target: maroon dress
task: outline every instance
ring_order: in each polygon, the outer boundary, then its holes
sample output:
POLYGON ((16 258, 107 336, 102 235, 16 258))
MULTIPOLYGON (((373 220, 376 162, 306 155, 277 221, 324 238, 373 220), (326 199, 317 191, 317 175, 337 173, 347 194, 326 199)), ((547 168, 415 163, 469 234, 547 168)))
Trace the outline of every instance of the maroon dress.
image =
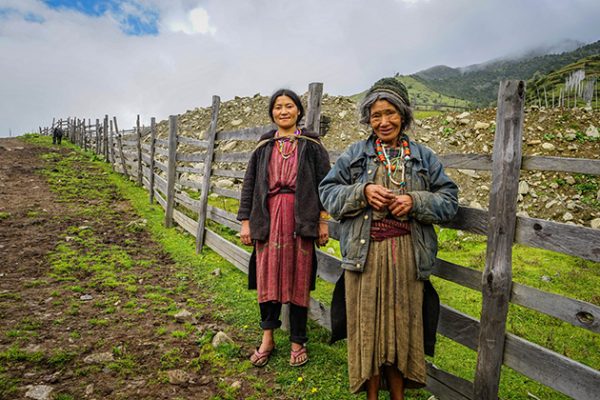
POLYGON ((294 211, 296 182, 298 163, 297 144, 286 140, 283 144, 283 149, 279 149, 279 144, 275 143, 269 162, 268 179, 269 188, 268 199, 268 207, 270 218, 270 233, 267 241, 260 241, 256 243, 257 266, 256 270, 258 298, 259 303, 274 301, 282 303, 292 303, 299 306, 308 307, 310 299, 310 288, 314 247, 314 240, 300 237, 294 237, 295 225, 294 211), (282 152, 290 156, 284 159, 282 152))

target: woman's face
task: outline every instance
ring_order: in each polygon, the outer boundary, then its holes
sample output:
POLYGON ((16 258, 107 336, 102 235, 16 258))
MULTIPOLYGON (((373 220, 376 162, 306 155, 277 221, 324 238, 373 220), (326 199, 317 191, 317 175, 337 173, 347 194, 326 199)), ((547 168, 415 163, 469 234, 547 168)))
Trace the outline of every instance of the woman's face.
POLYGON ((275 124, 281 129, 286 129, 295 128, 298 118, 299 113, 299 109, 290 97, 283 95, 277 98, 273 106, 272 113, 275 124))
POLYGON ((402 118, 399 112, 391 103, 386 100, 378 100, 370 107, 370 124, 378 138, 390 146, 396 146, 402 123, 402 118))

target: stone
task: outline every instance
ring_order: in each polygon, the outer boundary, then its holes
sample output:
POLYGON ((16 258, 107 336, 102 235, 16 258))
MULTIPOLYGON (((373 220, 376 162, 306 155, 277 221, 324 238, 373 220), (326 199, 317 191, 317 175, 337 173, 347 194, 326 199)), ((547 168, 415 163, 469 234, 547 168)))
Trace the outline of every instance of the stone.
POLYGON ((573 215, 569 212, 567 212, 563 215, 562 219, 565 221, 572 221, 574 219, 573 215))
POLYGON ((340 112, 339 111, 338 116, 341 118, 345 118, 347 114, 347 111, 345 110, 340 112))
POLYGON ((228 343, 230 344, 234 344, 234 341, 225 333, 221 331, 220 331, 215 334, 215 335, 212 340, 212 346, 216 348, 217 347, 224 344, 228 343))
POLYGON ((545 150, 546 150, 550 151, 555 150, 556 146, 550 143, 546 142, 547 143, 543 143, 541 147, 545 150))
POLYGON ((537 140, 537 139, 535 140, 531 140, 526 143, 529 145, 537 145, 541 144, 541 140, 537 140))
POLYGON ((519 211, 515 214, 519 217, 526 218, 530 217, 529 216, 529 214, 525 211, 519 211))
POLYGON ((85 391, 86 396, 89 396, 93 394, 94 392, 94 384, 90 384, 86 386, 85 391))
POLYGON ((235 127, 241 125, 243 122, 243 120, 239 119, 235 119, 230 122, 231 125, 235 127))
POLYGON ((455 120, 454 117, 450 116, 447 116, 445 119, 446 122, 449 123, 453 122, 455 120))
POLYGON ((466 125, 470 124, 471 120, 467 118, 462 118, 457 121, 462 125, 466 125))
POLYGON ((94 364, 101 363, 110 362, 114 361, 114 357, 112 353, 113 352, 104 352, 102 353, 98 353, 90 355, 84 358, 84 363, 89 364, 94 364))
POLYGON ((184 385, 188 383, 190 381, 191 377, 186 371, 179 369, 175 370, 171 370, 167 371, 167 376, 170 384, 173 385, 184 385))
POLYGON ((480 177, 475 170, 463 169, 458 169, 458 172, 462 174, 476 179, 480 178, 480 177))
POLYGON ((220 146, 220 150, 224 152, 233 151, 237 145, 238 142, 236 141, 230 141, 224 145, 221 148, 220 146))
POLYGON ((595 126, 591 125, 587 128, 587 129, 585 133, 586 136, 592 138, 596 138, 600 137, 600 135, 597 128, 595 126))
POLYGON ((542 281, 545 282, 550 282, 552 280, 551 277, 547 276, 548 275, 543 275, 541 278, 542 281))
POLYGON ((518 193, 523 195, 528 193, 529 191, 529 184, 525 181, 520 181, 518 187, 518 193))
POLYGON ((473 201, 469 203, 469 207, 479 209, 483 209, 482 205, 478 202, 477 201, 473 201))
POLYGON ((211 272, 211 275, 217 276, 217 277, 221 276, 221 269, 219 268, 216 269, 211 272))
POLYGON ((488 153, 489 152, 489 148, 488 146, 484 144, 482 148, 482 150, 484 153, 488 153))
POLYGON ((564 135, 563 138, 568 141, 572 141, 576 139, 576 137, 577 137, 575 133, 568 133, 564 135))
POLYGON ((565 177, 565 182, 569 185, 574 185, 576 184, 576 180, 571 176, 570 175, 565 177))
POLYGON ((235 390, 237 390, 241 389, 242 385, 241 381, 237 380, 233 382, 230 387, 235 390))
POLYGON ((233 181, 232 181, 228 179, 219 179, 215 184, 217 187, 223 189, 232 188, 234 185, 233 181))
POLYGON ((474 126, 474 129, 477 130, 481 130, 481 129, 485 130, 489 129, 491 125, 488 123, 477 121, 474 126))
POLYGON ((596 200, 600 202, 600 188, 597 193, 596 200))
POLYGON ((51 400, 51 394, 53 390, 53 387, 46 385, 35 385, 33 386, 28 386, 28 390, 25 394, 25 397, 36 400, 51 400))
POLYGON ((471 114, 468 112, 464 112, 460 114, 455 118, 459 119, 463 119, 469 117, 471 114))
POLYGON ((80 296, 80 300, 84 301, 88 301, 93 300, 93 296, 88 294, 87 294, 80 296))
POLYGON ((187 320, 191 318, 193 314, 189 311, 185 309, 183 309, 173 316, 175 317, 174 318, 179 321, 183 321, 187 320))
POLYGON ((591 228, 596 229, 600 229, 600 218, 594 218, 590 223, 591 228))

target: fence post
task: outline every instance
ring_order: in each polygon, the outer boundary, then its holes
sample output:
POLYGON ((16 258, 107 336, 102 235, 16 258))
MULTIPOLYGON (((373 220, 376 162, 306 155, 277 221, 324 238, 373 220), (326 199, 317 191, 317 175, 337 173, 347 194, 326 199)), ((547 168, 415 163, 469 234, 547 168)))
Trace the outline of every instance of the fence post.
POLYGON ((208 194, 210 190, 210 181, 212 170, 212 163, 214 154, 214 150, 217 131, 218 117, 220 106, 220 97, 215 95, 212 99, 211 121, 207 137, 208 141, 206 154, 204 162, 204 168, 200 200, 200 206, 198 212, 198 226, 196 236, 196 252, 200 253, 203 247, 205 238, 205 227, 207 216, 207 210, 208 194))
POLYGON ((95 142, 95 151, 96 155, 99 155, 100 148, 99 145, 100 141, 99 139, 100 135, 99 128, 99 119, 96 119, 95 130, 95 137, 96 135, 95 142))
POLYGON ((173 227, 173 214, 175 199, 175 192, 176 168, 177 164, 176 160, 177 144, 177 116, 172 114, 169 118, 169 134, 168 157, 167 180, 167 190, 165 194, 166 198, 165 221, 165 227, 173 227))
POLYGON ((151 132, 150 155, 150 163, 149 168, 150 172, 149 179, 149 193, 150 191, 149 200, 150 204, 153 204, 154 200, 154 193, 155 171, 154 173, 155 165, 155 156, 156 126, 155 117, 152 117, 150 127, 151 132))
POLYGON ((474 398, 480 400, 498 400, 498 390, 504 350, 505 328, 512 282, 512 247, 515 233, 518 189, 522 154, 522 131, 524 116, 525 81, 509 80, 500 82, 493 156, 492 181, 489 204, 489 217, 486 264, 482 279, 482 294, 483 298, 478 347, 478 355, 474 386, 474 398))
POLYGON ((142 164, 141 137, 140 120, 140 116, 138 113, 136 121, 137 143, 137 184, 141 187, 143 183, 142 176, 142 164))
POLYGON ((109 132, 108 131, 108 115, 106 114, 104 118, 103 129, 103 149, 104 157, 106 162, 109 162, 109 158, 108 153, 109 155, 108 148, 108 136, 109 132))
POLYGON ((119 134, 116 116, 113 116, 113 120, 116 133, 115 137, 117 144, 118 147, 121 166, 123 170, 123 173, 128 180, 129 180, 129 176, 126 165, 124 157, 123 149, 120 135, 119 134))
POLYGON ((319 134, 320 130, 320 126, 321 104, 323 89, 323 83, 310 83, 309 86, 307 110, 306 121, 305 126, 307 130, 319 134))
POLYGON ((117 132, 116 129, 113 132, 113 120, 110 120, 110 124, 109 143, 109 159, 112 165, 114 171, 115 167, 115 162, 116 164, 115 157, 114 142, 114 138, 117 132))

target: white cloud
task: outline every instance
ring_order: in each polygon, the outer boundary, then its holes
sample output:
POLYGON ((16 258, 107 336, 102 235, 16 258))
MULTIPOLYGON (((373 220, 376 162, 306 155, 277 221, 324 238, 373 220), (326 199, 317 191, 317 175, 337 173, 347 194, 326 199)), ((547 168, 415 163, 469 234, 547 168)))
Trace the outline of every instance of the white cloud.
POLYGON ((303 1, 237 0, 127 0, 126 10, 142 19, 152 10, 158 18, 159 35, 150 36, 128 36, 121 31, 118 16, 89 17, 73 11, 48 9, 40 0, 0 0, 0 9, 9 8, 17 11, 0 16, 0 134, 5 137, 10 129, 16 134, 51 123, 53 117, 79 116, 93 119, 108 114, 118 116, 121 128, 133 125, 138 112, 146 122, 152 115, 160 119, 199 106, 209 106, 212 95, 217 94, 225 100, 237 95, 269 94, 282 85, 304 93, 310 82, 322 81, 326 92, 334 94, 352 94, 362 90, 378 78, 398 72, 408 74, 435 65, 465 66, 564 38, 590 42, 600 39, 600 2, 593 0, 571 0, 568 5, 550 0, 453 0, 427 0, 408 4, 401 0, 381 0, 374 2, 359 0, 303 1), (22 19, 29 12, 43 18, 43 23, 29 22, 22 19))

